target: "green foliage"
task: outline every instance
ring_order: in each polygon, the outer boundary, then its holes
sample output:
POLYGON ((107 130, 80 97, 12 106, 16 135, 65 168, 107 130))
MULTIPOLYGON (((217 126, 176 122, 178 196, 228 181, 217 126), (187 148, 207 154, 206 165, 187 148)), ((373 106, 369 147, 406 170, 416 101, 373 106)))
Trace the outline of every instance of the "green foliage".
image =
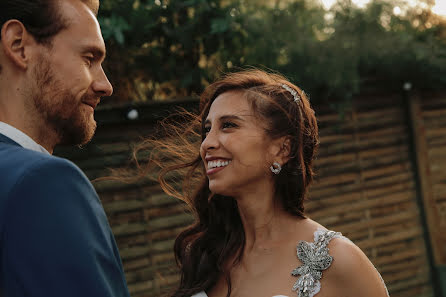
POLYGON ((105 40, 113 39, 121 45, 125 44, 124 43, 124 32, 130 30, 131 28, 124 18, 120 17, 121 16, 112 15, 112 16, 105 18, 101 19, 101 27, 104 28, 102 31, 103 36, 105 40))
MULTIPOLYGON (((166 4, 160 1, 130 1, 104 0, 101 7, 100 18, 108 48, 108 56, 106 67, 117 92, 116 98, 125 100, 137 98, 141 100, 160 97, 188 96, 201 92, 203 86, 203 82, 211 79, 212 68, 208 60, 213 55, 223 49, 225 42, 238 33, 233 30, 229 17, 232 6, 224 5, 219 1, 187 0, 189 1, 176 0, 170 1, 166 4), (127 30, 127 24, 132 30, 127 30)), ((230 45, 223 50, 231 50, 230 45)))
POLYGON ((427 8, 410 8, 394 1, 373 1, 364 9, 356 7, 348 0, 341 0, 328 12, 310 0, 266 1, 240 0, 157 0, 153 1, 133 0, 102 0, 101 4, 100 21, 108 49, 106 67, 117 92, 115 97, 124 100, 144 100, 170 98, 199 94, 207 84, 223 73, 249 65, 276 70, 284 74, 311 94, 312 100, 324 100, 328 98, 349 98, 358 92, 370 89, 400 89, 404 82, 410 81, 416 88, 442 88, 446 80, 446 21, 434 15, 427 8), (397 4, 404 13, 398 15, 393 12, 397 4))

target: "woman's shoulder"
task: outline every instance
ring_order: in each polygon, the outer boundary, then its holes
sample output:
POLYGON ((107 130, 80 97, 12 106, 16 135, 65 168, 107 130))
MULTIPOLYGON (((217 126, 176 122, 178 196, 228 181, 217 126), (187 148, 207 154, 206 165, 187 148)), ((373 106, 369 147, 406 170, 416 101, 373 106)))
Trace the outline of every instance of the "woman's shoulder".
POLYGON ((334 237, 339 237, 343 235, 341 233, 335 232, 337 234, 332 234, 333 231, 330 230, 325 227, 317 222, 309 218, 307 218, 298 221, 292 236, 290 236, 288 240, 290 244, 294 245, 298 244, 302 242, 313 243, 318 239, 320 235, 328 233, 329 234, 334 235, 334 237))
POLYGON ((349 296, 357 296, 360 291, 362 296, 380 296, 384 297, 388 296, 387 289, 381 276, 377 270, 362 250, 350 240, 339 232, 324 229, 315 230, 315 239, 321 234, 327 238, 328 236, 327 248, 327 252, 329 256, 331 264, 324 272, 324 285, 327 290, 336 295, 349 296))
POLYGON ((333 260, 331 268, 326 271, 326 282, 327 286, 336 288, 342 296, 357 296, 359 292, 364 292, 361 296, 389 296, 383 280, 381 276, 374 266, 362 250, 351 241, 344 237, 332 240, 328 246, 333 260))
MULTIPOLYGON (((369 295, 365 296, 388 296, 386 288, 380 275, 361 249, 346 237, 339 232, 333 231, 328 229, 316 222, 306 218, 305 227, 307 230, 306 238, 312 234, 312 240, 299 240, 297 247, 297 254, 303 265, 295 269, 292 273, 296 276, 300 276, 302 281, 307 278, 311 278, 314 282, 314 293, 317 293, 321 289, 337 296, 356 296, 365 289, 369 295), (307 272, 309 277, 304 277, 307 272)), ((296 290, 299 286, 298 281, 296 283, 296 290)))

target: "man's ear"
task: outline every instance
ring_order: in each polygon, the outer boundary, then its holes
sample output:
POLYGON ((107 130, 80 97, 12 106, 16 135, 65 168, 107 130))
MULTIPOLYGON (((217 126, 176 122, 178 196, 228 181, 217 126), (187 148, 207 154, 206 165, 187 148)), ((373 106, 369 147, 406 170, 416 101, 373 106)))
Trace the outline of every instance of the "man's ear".
POLYGON ((10 60, 14 64, 24 70, 28 68, 29 56, 28 46, 30 43, 35 43, 34 39, 29 33, 26 29, 24 25, 18 20, 13 19, 7 21, 1 28, 1 42, 3 50, 5 54, 10 60))

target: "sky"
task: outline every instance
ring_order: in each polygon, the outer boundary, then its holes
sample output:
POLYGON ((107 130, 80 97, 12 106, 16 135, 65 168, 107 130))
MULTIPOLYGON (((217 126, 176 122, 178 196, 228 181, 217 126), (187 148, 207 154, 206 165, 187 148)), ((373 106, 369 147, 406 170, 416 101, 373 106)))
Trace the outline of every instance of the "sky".
MULTIPOLYGON (((440 15, 446 16, 446 1, 444 0, 437 0, 434 2, 436 2, 435 6, 433 8, 433 12, 440 15)), ((320 0, 324 5, 327 8, 329 8, 332 4, 336 2, 336 0, 320 0)), ((363 6, 367 4, 370 0, 352 0, 359 6, 363 6)), ((415 2, 414 0, 410 0, 407 2, 415 2)))

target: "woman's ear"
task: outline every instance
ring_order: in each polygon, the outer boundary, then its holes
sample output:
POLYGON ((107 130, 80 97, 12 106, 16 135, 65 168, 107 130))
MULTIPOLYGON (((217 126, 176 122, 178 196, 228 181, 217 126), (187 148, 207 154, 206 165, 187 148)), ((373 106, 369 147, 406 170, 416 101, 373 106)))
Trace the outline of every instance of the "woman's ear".
POLYGON ((290 136, 284 136, 279 138, 272 141, 272 154, 274 161, 280 163, 281 165, 282 166, 288 162, 290 158, 291 148, 291 141, 289 137, 290 136))
POLYGON ((282 164, 286 164, 289 161, 291 153, 291 141, 289 137, 287 136, 288 137, 284 137, 281 148, 279 152, 279 155, 282 159, 282 164))

